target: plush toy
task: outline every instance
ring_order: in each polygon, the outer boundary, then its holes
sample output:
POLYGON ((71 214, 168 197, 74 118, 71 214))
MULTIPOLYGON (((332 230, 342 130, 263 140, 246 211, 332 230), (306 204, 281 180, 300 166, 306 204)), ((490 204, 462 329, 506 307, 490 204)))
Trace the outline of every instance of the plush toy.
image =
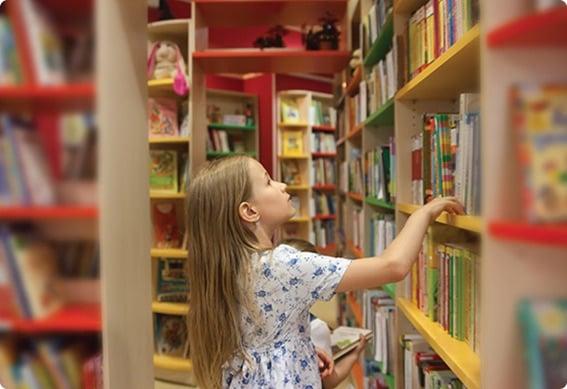
POLYGON ((186 65, 178 46, 174 43, 170 41, 161 41, 152 43, 149 54, 147 64, 148 79, 163 79, 172 78, 174 81, 173 88, 176 93, 180 95, 186 95, 189 89, 186 78, 186 65))

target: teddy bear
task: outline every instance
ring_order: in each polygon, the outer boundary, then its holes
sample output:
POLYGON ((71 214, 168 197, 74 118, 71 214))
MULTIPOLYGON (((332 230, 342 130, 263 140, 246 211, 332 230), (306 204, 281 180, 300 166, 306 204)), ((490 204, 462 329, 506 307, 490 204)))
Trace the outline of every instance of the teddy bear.
POLYGON ((188 87, 186 79, 186 69, 185 62, 178 46, 174 42, 168 41, 161 41, 152 43, 148 58, 148 66, 147 70, 149 79, 166 79, 170 78, 174 80, 173 88, 178 94, 182 95, 188 92, 188 87))

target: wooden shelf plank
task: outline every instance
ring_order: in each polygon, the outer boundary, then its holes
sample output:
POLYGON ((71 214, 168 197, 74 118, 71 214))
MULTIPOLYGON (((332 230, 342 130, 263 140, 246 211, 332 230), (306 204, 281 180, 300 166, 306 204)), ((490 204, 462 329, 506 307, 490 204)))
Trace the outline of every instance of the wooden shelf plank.
POLYGON ((390 210, 395 210, 395 204, 390 203, 383 200, 372 197, 366 197, 364 201, 368 204, 374 206, 390 210))
POLYGON ((193 58, 205 73, 245 73, 254 72, 277 73, 292 73, 296 72, 303 73, 333 74, 342 71, 350 59, 350 52, 343 50, 332 50, 310 51, 294 49, 267 49, 263 50, 255 49, 220 49, 212 50, 193 52, 193 58))
POLYGON ((335 256, 336 254, 337 247, 336 244, 329 244, 329 245, 322 247, 324 246, 317 246, 316 249, 319 254, 330 256, 335 256))
MULTIPOLYGON (((439 223, 450 225, 454 227, 466 230, 477 233, 481 233, 483 229, 483 219, 479 216, 470 216, 466 215, 462 216, 458 215, 451 215, 445 212, 443 212, 441 216, 435 220, 439 223)), ((401 203, 397 203, 397 209, 402 212, 406 214, 412 214, 422 206, 417 205, 401 203)))
POLYGON ((162 35, 178 35, 183 36, 184 39, 187 39, 189 29, 189 25, 190 19, 183 19, 173 19, 165 20, 154 22, 148 24, 148 34, 153 36, 162 35))
POLYGON ((322 215, 316 215, 312 218, 315 220, 334 220, 336 219, 336 215, 332 214, 324 215, 320 214, 322 215))
POLYGON ((364 127, 364 123, 363 123, 361 124, 360 124, 353 129, 347 134, 346 138, 351 141, 355 139, 360 139, 361 141, 363 129, 364 127))
POLYGON ((355 70, 348 84, 345 89, 342 98, 341 96, 341 100, 345 98, 345 96, 348 96, 353 97, 357 94, 359 90, 359 86, 362 78, 362 67, 360 64, 355 70))
POLYGON ((362 309, 361 307, 356 300, 352 292, 348 293, 347 301, 350 308, 354 316, 357 326, 362 328, 364 323, 362 322, 363 316, 362 309))
POLYGON ((310 221, 310 219, 309 217, 305 217, 301 216, 299 217, 295 217, 287 221, 287 223, 305 223, 310 221))
POLYGON ((480 388, 480 359, 465 342, 457 340, 449 335, 439 324, 432 321, 413 304, 409 301, 402 298, 397 298, 397 305, 400 310, 435 351, 466 386, 471 389, 480 388))
POLYGON ((168 79, 150 80, 146 83, 148 83, 148 88, 152 89, 171 88, 173 87, 173 79, 169 78, 168 79))
POLYGON ((8 331, 18 333, 30 334, 51 333, 73 333, 96 332, 101 331, 101 319, 100 306, 97 304, 83 304, 81 305, 70 305, 64 307, 58 311, 44 318, 38 319, 12 319, 4 320, 0 319, 0 328, 4 327, 8 331))
POLYGON ((278 155, 278 159, 309 159, 309 155, 278 155))
POLYGON ((307 185, 288 185, 286 189, 288 191, 296 191, 309 190, 309 186, 307 185))
POLYGON ((356 384, 357 389, 365 388, 364 387, 364 371, 360 361, 358 359, 354 365, 353 364, 352 373, 353 377, 356 384))
POLYGON ((162 257, 169 258, 186 259, 188 255, 188 251, 183 249, 161 249, 153 248, 155 249, 151 249, 151 257, 156 258, 162 257))
POLYGON ((396 284, 394 283, 390 283, 382 286, 382 288, 391 298, 395 300, 396 296, 396 284))
POLYGON ((312 131, 317 132, 325 132, 334 133, 336 130, 336 128, 330 125, 313 125, 312 127, 312 131))
POLYGON ((353 192, 348 192, 348 197, 353 200, 357 202, 358 202, 362 203, 364 200, 364 198, 362 194, 353 192))
POLYGON ((503 25, 490 32, 487 37, 487 42, 489 47, 509 47, 513 46, 532 47, 542 47, 567 46, 567 7, 556 7, 544 12, 524 16, 503 25))
POLYGON ((350 252, 358 259, 363 258, 364 256, 363 250, 360 248, 354 245, 355 244, 351 241, 347 242, 347 247, 350 252))
POLYGON ((48 206, 44 207, 38 206, 14 206, 0 207, 0 220, 55 220, 78 219, 97 219, 98 215, 98 209, 94 206, 48 206))
POLYGON ((313 152, 312 155, 313 158, 336 158, 337 154, 336 153, 328 152, 313 152))
POLYGON ((456 99, 460 93, 478 91, 479 83, 480 56, 479 51, 480 32, 478 24, 470 30, 456 43, 398 91, 396 95, 396 100, 426 99, 456 99))
POLYGON ((187 315, 189 311, 189 305, 185 303, 172 303, 152 302, 152 310, 154 313, 158 313, 174 315, 187 315))
POLYGON ((253 125, 247 126, 231 125, 220 123, 209 123, 207 128, 214 129, 218 129, 230 131, 255 131, 257 126, 253 125))
POLYGON ((346 14, 347 0, 246 0, 242 1, 226 0, 195 0, 200 19, 209 27, 225 27, 256 26, 260 20, 262 25, 270 26, 275 25, 289 25, 318 24, 321 17, 328 12, 340 20, 346 14))
POLYGON ((183 192, 177 193, 166 193, 154 192, 150 192, 150 198, 153 199, 185 199, 187 195, 187 194, 183 192))
POLYGON ((381 60, 385 58, 388 51, 392 45, 392 41, 394 29, 393 20, 393 16, 390 12, 381 30, 380 34, 374 42, 363 62, 366 68, 371 68, 381 60))
POLYGON ((283 122, 279 122, 278 125, 279 127, 290 128, 294 128, 303 129, 309 127, 309 123, 305 122, 289 123, 283 122))
POLYGON ((394 13, 399 14, 409 14, 415 12, 418 8, 426 3, 426 0, 394 0, 394 13))
POLYGON ((149 143, 152 144, 185 144, 190 142, 190 137, 186 137, 176 136, 174 137, 150 137, 149 139, 149 143))
POLYGON ((215 158, 240 155, 245 155, 253 157, 257 156, 255 151, 241 153, 235 152, 229 152, 211 151, 207 151, 206 156, 207 154, 207 158, 215 158))
POLYGON ((188 372, 192 372, 192 363, 190 359, 185 359, 179 358, 163 355, 154 354, 153 359, 154 367, 169 370, 188 372))
POLYGON ((43 100, 47 101, 58 100, 87 99, 94 99, 95 95, 95 87, 93 83, 84 83, 80 84, 68 84, 47 86, 31 85, 1 86, 0 89, 0 99, 35 100, 43 100))
POLYGON ((390 99, 375 112, 370 115, 364 122, 365 126, 369 127, 388 126, 394 126, 394 99, 390 99))
POLYGON ((536 243, 534 244, 557 246, 567 246, 567 224, 531 224, 519 221, 491 221, 488 225, 489 234, 498 239, 522 242, 529 244, 536 243))

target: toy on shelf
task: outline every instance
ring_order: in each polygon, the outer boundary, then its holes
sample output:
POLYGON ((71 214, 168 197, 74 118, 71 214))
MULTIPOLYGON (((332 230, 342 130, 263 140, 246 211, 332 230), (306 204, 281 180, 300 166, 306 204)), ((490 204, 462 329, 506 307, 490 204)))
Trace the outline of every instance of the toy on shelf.
POLYGON ((147 70, 148 78, 157 80, 168 79, 173 79, 173 89, 177 94, 182 96, 187 94, 189 90, 188 83, 186 77, 186 65, 183 57, 177 44, 170 41, 159 41, 152 44, 148 58, 147 65, 147 70))
POLYGON ((286 47, 282 37, 288 34, 288 30, 280 25, 276 25, 268 30, 266 34, 257 38, 253 44, 254 47, 262 49, 267 48, 282 48, 286 47))
POLYGON ((327 13, 324 17, 320 18, 321 26, 310 27, 308 31, 305 31, 305 26, 303 27, 302 40, 305 46, 306 50, 338 50, 340 32, 336 25, 338 19, 334 18, 331 14, 327 13))

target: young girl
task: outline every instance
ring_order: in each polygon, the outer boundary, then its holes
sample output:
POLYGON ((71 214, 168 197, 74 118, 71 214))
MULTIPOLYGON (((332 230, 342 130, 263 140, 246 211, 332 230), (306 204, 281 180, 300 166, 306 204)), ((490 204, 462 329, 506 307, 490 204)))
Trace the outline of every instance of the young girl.
POLYGON ((190 186, 187 205, 189 242, 188 277, 191 288, 191 308, 189 313, 190 352, 197 384, 203 388, 321 388, 321 382, 316 354, 309 335, 309 308, 319 299, 329 300, 335 293, 375 287, 403 279, 417 256, 428 225, 445 210, 452 213, 463 213, 462 206, 453 198, 435 199, 412 215, 394 241, 381 256, 353 261, 301 252, 286 245, 272 247, 272 238, 276 230, 290 219, 295 213, 285 184, 272 180, 261 164, 249 157, 234 157, 214 161, 201 170, 190 186))

